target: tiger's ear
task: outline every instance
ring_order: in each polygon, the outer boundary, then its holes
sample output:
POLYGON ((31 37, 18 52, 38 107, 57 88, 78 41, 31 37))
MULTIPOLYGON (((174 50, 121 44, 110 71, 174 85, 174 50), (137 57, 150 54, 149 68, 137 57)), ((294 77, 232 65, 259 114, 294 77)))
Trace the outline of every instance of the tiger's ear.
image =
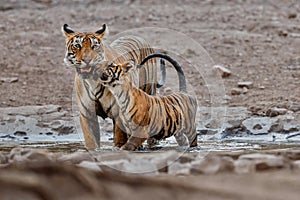
POLYGON ((126 62, 122 64, 121 63, 122 70, 125 72, 123 73, 127 73, 130 69, 134 67, 135 63, 133 61, 130 61, 126 62))
POLYGON ((98 34, 99 37, 103 38, 108 35, 108 29, 106 25, 107 24, 103 24, 101 28, 94 33, 98 34))
POLYGON ((71 28, 72 27, 70 27, 66 24, 64 24, 62 28, 62 31, 66 38, 67 37, 68 38, 69 37, 75 33, 71 28))

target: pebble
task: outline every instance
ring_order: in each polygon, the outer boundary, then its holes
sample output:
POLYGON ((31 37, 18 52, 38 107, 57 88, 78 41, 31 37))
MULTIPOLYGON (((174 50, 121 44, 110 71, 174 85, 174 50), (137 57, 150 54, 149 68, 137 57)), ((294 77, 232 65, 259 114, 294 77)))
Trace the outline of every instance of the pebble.
POLYGON ((230 70, 223 66, 219 65, 215 65, 214 64, 213 69, 219 73, 220 73, 221 77, 225 78, 226 77, 230 76, 232 74, 230 70))
POLYGON ((266 115, 270 117, 275 117, 279 115, 284 115, 286 114, 288 110, 284 108, 280 108, 274 107, 275 108, 271 108, 266 111, 266 115))
POLYGON ((239 95, 243 93, 243 89, 239 88, 233 88, 231 91, 231 95, 239 95))
POLYGON ((19 78, 18 80, 18 77, 2 77, 4 78, 0 78, 0 82, 4 82, 11 83, 18 82, 19 78))
POLYGON ((18 131, 14 132, 14 135, 17 136, 25 136, 28 134, 26 132, 22 131, 18 131))
POLYGON ((249 89, 253 87, 253 82, 249 81, 245 81, 243 82, 239 82, 237 83, 238 87, 242 88, 246 87, 245 88, 249 89))

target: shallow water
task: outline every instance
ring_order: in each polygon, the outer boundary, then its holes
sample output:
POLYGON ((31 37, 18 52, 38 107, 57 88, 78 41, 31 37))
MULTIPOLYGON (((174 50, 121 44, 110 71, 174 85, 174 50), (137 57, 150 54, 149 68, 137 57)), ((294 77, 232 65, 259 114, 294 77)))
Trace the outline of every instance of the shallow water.
MULTIPOLYGON (((199 147, 197 148, 187 149, 187 151, 192 152, 214 152, 219 153, 224 152, 242 152, 247 153, 247 152, 270 151, 283 151, 300 150, 300 143, 296 141, 292 142, 277 142, 250 140, 249 137, 247 141, 244 137, 244 139, 240 139, 212 140, 201 141, 198 143, 199 147)), ((53 141, 45 142, 5 142, 1 141, 0 146, 1 152, 9 152, 13 148, 17 147, 26 148, 31 148, 46 149, 51 152, 63 152, 70 153, 80 151, 88 151, 85 147, 83 142, 79 141, 75 142, 51 142, 53 141)), ((161 152, 171 150, 182 151, 182 148, 179 148, 176 143, 168 141, 162 141, 159 145, 149 148, 146 146, 143 148, 138 150, 138 152, 161 152)), ((118 151, 118 149, 114 148, 112 142, 106 141, 107 142, 102 142, 100 147, 99 152, 111 152, 118 151)))

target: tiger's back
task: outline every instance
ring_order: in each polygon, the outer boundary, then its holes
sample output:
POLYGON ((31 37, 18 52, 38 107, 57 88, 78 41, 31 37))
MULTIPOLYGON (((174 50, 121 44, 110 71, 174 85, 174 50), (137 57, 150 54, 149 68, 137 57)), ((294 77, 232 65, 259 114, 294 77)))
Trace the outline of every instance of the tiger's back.
POLYGON ((185 93, 181 92, 165 96, 151 96, 136 87, 125 74, 126 74, 128 69, 135 65, 125 64, 120 65, 108 62, 102 62, 97 68, 98 75, 103 85, 109 89, 115 97, 120 109, 119 115, 127 131, 131 135, 127 143, 122 148, 126 150, 134 150, 140 146, 142 142, 149 138, 161 139, 169 137, 174 135, 179 145, 188 145, 192 147, 197 146, 197 140, 195 120, 197 108, 197 102, 195 98, 185 93), (185 139, 184 134, 187 138, 187 142, 185 139))

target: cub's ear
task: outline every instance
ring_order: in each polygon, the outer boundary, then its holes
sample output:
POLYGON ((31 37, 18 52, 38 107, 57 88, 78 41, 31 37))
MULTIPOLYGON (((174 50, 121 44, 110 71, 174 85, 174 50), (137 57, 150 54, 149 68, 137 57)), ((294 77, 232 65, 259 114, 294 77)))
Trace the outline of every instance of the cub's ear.
POLYGON ((122 70, 126 73, 132 68, 136 65, 135 64, 134 61, 130 61, 126 62, 122 64, 121 63, 122 70))
POLYGON ((75 33, 71 28, 72 27, 70 27, 66 24, 64 24, 62 28, 62 31, 65 36, 65 37, 69 37, 75 33))
POLYGON ((95 32, 95 33, 99 35, 99 37, 103 38, 108 35, 109 32, 107 27, 106 24, 103 24, 101 28, 95 32))

